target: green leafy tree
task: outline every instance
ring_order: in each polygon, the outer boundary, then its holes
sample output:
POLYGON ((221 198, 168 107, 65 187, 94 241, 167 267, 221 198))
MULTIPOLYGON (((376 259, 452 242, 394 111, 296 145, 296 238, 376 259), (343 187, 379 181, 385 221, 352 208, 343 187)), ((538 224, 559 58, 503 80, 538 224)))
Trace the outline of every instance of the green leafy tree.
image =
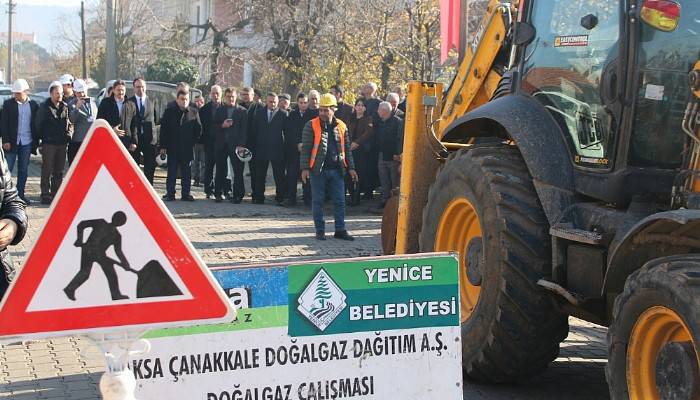
POLYGON ((168 82, 172 83, 183 82, 193 83, 197 81, 199 77, 199 70, 186 59, 182 57, 176 57, 165 54, 161 54, 154 62, 147 67, 145 76, 146 80, 168 82))

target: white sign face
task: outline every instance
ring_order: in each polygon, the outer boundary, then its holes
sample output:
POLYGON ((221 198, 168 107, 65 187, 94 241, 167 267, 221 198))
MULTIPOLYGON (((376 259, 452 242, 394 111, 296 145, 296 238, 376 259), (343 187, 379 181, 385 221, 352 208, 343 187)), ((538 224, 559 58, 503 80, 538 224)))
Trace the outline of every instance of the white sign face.
POLYGON ((249 266, 215 270, 213 274, 238 310, 235 323, 153 331, 146 335, 152 346, 152 352, 132 361, 130 365, 137 383, 136 397, 141 399, 196 400, 318 400, 345 399, 400 400, 462 400, 461 335, 458 307, 458 260, 452 255, 413 255, 337 261, 300 263, 288 266, 249 266))
POLYGON ((456 400, 462 398, 461 353, 460 329, 456 327, 443 327, 391 331, 292 338, 287 335, 286 328, 274 328, 166 337, 151 339, 152 351, 145 357, 132 361, 131 368, 137 380, 136 397, 140 399, 199 400, 289 399, 300 400, 343 399, 350 398, 384 400, 456 400))
POLYGON ((167 300, 183 300, 192 298, 186 287, 125 196, 105 167, 101 167, 80 208, 28 307, 28 311, 60 310, 120 304, 129 304, 162 301, 164 296, 151 296, 142 299, 137 296, 137 284, 140 271, 152 264, 160 264, 163 271, 181 294, 166 296, 167 300), (116 212, 123 212, 126 222, 118 227, 111 222, 116 212), (123 267, 117 249, 119 244, 131 271, 123 267), (112 298, 115 290, 125 298, 112 298), (110 283, 108 278, 113 272, 117 279, 110 283), (81 270, 89 272, 81 274, 88 279, 80 277, 81 270), (82 237, 78 240, 79 230, 82 237))

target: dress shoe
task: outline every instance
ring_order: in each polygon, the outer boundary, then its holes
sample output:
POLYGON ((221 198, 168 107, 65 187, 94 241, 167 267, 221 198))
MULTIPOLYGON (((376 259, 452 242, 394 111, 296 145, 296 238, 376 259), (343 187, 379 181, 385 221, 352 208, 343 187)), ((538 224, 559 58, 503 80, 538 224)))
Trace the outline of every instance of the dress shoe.
POLYGON ((32 204, 32 201, 27 198, 23 196, 20 196, 20 199, 24 201, 26 204, 28 206, 32 204))
POLYGON ((215 202, 217 203, 221 203, 223 200, 221 196, 220 195, 216 195, 218 196, 215 196, 215 202))
POLYGON ((325 241, 326 239, 325 233, 323 232, 317 232, 315 236, 317 240, 321 241, 325 241))
POLYGON ((334 235, 334 238, 348 241, 353 241, 354 239, 354 237, 349 234, 346 230, 342 231, 336 231, 334 235))
POLYGON ((181 198, 182 201, 186 201, 191 202, 195 200, 193 196, 190 194, 186 194, 188 195, 183 195, 181 198))
POLYGON ((50 205, 52 201, 53 200, 49 197, 42 197, 41 200, 41 204, 48 205, 50 205))
POLYGON ((193 183, 193 186, 198 187, 202 186, 200 180, 196 179, 195 179, 193 183))
POLYGON ((264 199, 253 199, 252 202, 254 204, 264 204, 264 199))
POLYGON ((288 199, 283 202, 283 206, 292 207, 296 206, 297 204, 296 200, 290 200, 288 199))
POLYGON ((113 301, 129 299, 129 297, 125 295, 121 294, 114 296, 112 298, 113 301))
POLYGON ((243 198, 241 197, 235 197, 231 199, 231 202, 234 204, 239 204, 241 203, 243 198))
POLYGON ((162 199, 165 201, 173 201, 175 200, 175 196, 173 195, 167 195, 167 194, 162 197, 162 199))

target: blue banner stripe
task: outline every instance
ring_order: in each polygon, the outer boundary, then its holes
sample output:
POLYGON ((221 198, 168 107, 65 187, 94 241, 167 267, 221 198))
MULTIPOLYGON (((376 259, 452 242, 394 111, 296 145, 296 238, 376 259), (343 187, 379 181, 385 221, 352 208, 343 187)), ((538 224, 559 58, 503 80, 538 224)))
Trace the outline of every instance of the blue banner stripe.
POLYGON ((288 267, 259 268, 238 268, 227 270, 212 271, 214 276, 227 294, 229 289, 240 288, 244 288, 248 290, 250 294, 251 308, 288 305, 288 267))

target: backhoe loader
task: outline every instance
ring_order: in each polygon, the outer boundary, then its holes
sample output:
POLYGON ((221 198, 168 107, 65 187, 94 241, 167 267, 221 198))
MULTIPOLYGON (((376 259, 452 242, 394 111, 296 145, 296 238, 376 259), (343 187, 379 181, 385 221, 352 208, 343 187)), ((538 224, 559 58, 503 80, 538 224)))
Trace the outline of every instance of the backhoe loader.
POLYGON ((700 50, 700 2, 693 0, 517 0, 510 2, 492 0, 450 87, 430 82, 409 83, 400 191, 394 210, 387 205, 381 236, 386 253, 454 251, 460 254, 460 285, 464 373, 472 379, 491 382, 514 382, 539 374, 556 357, 568 331, 568 315, 608 327, 609 360, 606 373, 612 399, 700 399, 700 50))

